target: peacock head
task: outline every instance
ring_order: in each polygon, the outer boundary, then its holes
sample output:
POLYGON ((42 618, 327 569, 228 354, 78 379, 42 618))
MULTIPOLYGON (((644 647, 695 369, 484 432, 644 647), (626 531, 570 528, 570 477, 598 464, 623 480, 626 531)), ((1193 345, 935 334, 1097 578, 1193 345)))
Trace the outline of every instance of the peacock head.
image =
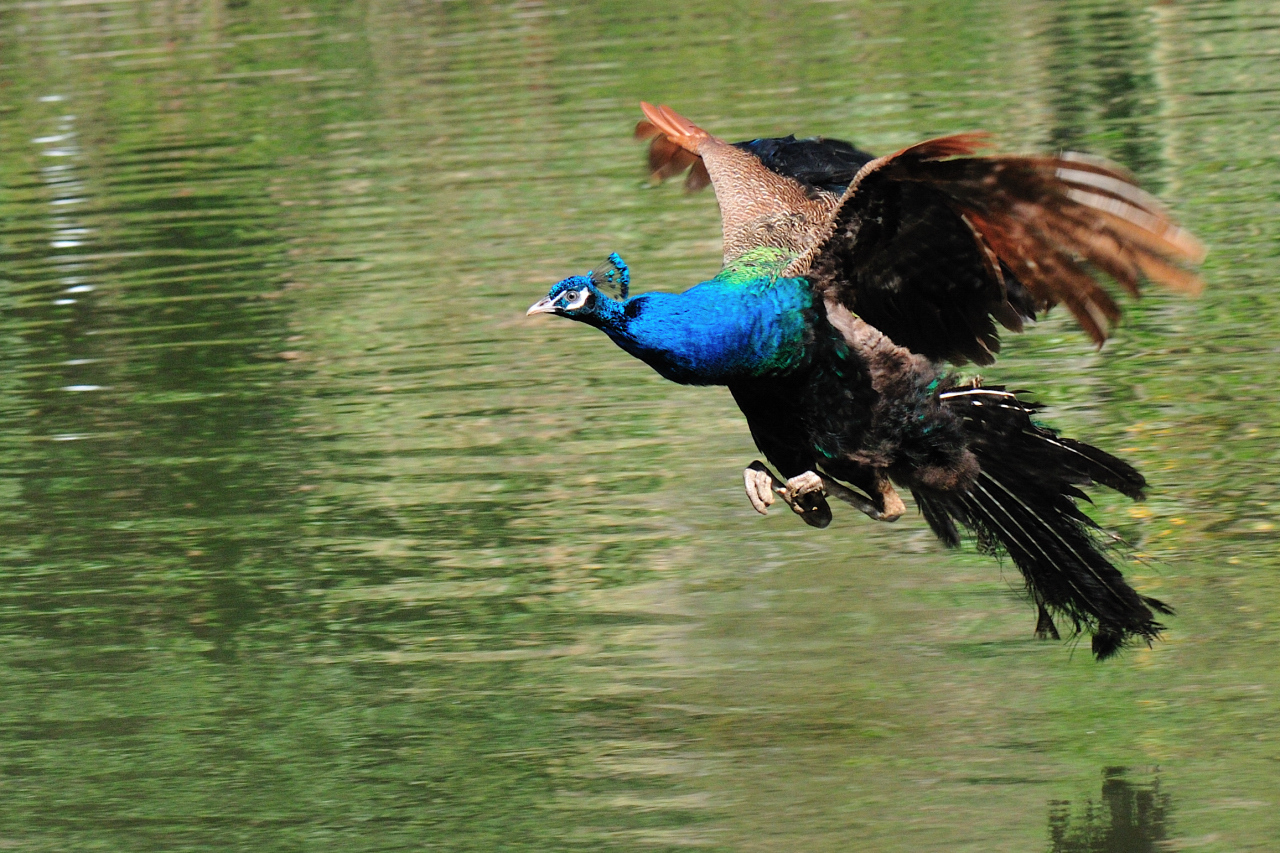
POLYGON ((623 300, 627 298, 629 289, 629 268, 617 253, 613 253, 607 259, 601 271, 593 271, 585 275, 573 276, 563 279, 552 287, 547 296, 527 309, 527 315, 544 314, 554 314, 589 323, 597 315, 604 301, 623 300))

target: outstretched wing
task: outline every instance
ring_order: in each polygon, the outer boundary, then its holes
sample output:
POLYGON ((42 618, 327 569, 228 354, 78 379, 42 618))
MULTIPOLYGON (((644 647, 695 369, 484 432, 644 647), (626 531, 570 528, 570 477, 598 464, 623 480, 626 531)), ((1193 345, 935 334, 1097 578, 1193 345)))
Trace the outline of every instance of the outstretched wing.
MULTIPOLYGON (((731 143, 735 147, 756 157, 766 169, 800 183, 811 197, 823 192, 840 197, 864 165, 876 158, 871 154, 858 149, 846 141, 819 137, 797 139, 793 134, 786 137, 756 139, 731 143)), ((646 119, 638 122, 635 131, 636 139, 649 140, 648 162, 651 178, 657 183, 687 172, 685 187, 691 191, 701 190, 712 182, 702 157, 682 146, 652 121, 646 119)), ((642 103, 643 110, 661 120, 665 113, 687 122, 668 108, 642 103)))
POLYGON ((641 102, 646 119, 637 125, 636 137, 651 140, 649 152, 650 172, 657 181, 689 171, 685 186, 695 190, 712 184, 720 207, 724 240, 724 263, 728 265, 748 251, 764 247, 780 248, 796 257, 810 250, 829 224, 844 188, 870 158, 846 143, 818 140, 771 139, 732 144, 717 138, 669 108, 641 102))
POLYGON ((807 275, 817 290, 836 300, 901 345, 933 359, 989 364, 1000 347, 995 321, 1012 330, 1054 304, 1063 303, 1097 344, 1103 343, 1121 311, 1094 275, 1102 271, 1136 295, 1142 278, 1196 294, 1203 284, 1187 267, 1201 261, 1205 250, 1191 235, 1177 226, 1157 200, 1137 187, 1131 175, 1104 160, 1073 154, 1051 157, 969 157, 985 140, 981 134, 964 134, 927 141, 866 164, 845 193, 826 233, 786 273, 807 275))

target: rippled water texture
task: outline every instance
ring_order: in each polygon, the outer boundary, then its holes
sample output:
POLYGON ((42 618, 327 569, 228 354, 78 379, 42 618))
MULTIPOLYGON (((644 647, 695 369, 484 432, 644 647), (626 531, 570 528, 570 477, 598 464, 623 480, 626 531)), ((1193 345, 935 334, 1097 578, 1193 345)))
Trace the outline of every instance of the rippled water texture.
POLYGON ((1000 2, 703 4, 37 0, 0 3, 0 844, 24 850, 653 850, 694 846, 727 851, 1274 851, 1280 838, 1280 660, 1279 453, 1280 10, 1272 3, 1000 2), (1011 566, 939 549, 914 511, 891 527, 845 512, 823 532, 781 513, 756 517, 741 494, 740 468, 757 455, 727 392, 670 386, 587 328, 522 315, 553 280, 622 252, 640 289, 682 289, 718 268, 715 199, 647 185, 631 130, 641 98, 669 103, 726 138, 821 132, 883 153, 932 134, 987 128, 1010 150, 1084 149, 1130 165, 1211 247, 1202 299, 1148 293, 1102 352, 1057 314, 1011 342, 989 379, 1035 390, 1053 423, 1133 459, 1154 485, 1145 505, 1102 500, 1095 516, 1134 545, 1126 570, 1141 590, 1177 605, 1166 641, 1099 666, 1081 646, 1037 641, 1011 566))

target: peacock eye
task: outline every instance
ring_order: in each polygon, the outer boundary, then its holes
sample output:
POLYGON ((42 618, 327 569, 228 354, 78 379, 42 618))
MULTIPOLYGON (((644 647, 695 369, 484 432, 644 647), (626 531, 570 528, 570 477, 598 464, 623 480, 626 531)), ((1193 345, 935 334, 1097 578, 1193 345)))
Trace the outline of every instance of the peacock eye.
POLYGON ((569 290, 565 292, 565 298, 567 302, 572 303, 576 301, 579 296, 579 292, 576 290, 569 290))

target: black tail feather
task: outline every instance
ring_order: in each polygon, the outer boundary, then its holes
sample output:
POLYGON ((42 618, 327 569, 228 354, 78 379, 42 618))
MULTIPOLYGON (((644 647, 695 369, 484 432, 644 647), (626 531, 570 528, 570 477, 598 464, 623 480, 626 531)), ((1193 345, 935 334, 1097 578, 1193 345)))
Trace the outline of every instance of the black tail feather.
POLYGON ((1037 622, 1035 634, 1038 638, 1045 639, 1051 638, 1055 640, 1061 639, 1060 635, 1050 613, 1043 602, 1037 601, 1037 622))
POLYGON ((1152 613, 1171 614, 1169 606, 1136 593, 1101 550, 1094 523, 1078 508, 1077 499, 1088 497, 1078 488, 1102 484, 1136 500, 1142 499, 1145 480, 1132 466, 1092 446, 1063 437, 1031 420, 1038 408, 999 388, 965 386, 942 393, 943 404, 962 421, 968 444, 982 472, 965 492, 912 490, 926 520, 943 542, 952 545, 959 540, 955 521, 972 531, 983 545, 999 544, 1019 568, 1039 608, 1038 635, 1056 635, 1050 612, 1068 617, 1077 631, 1088 630, 1093 634, 1093 653, 1099 660, 1110 656, 1135 639, 1150 644, 1163 628, 1152 613))

